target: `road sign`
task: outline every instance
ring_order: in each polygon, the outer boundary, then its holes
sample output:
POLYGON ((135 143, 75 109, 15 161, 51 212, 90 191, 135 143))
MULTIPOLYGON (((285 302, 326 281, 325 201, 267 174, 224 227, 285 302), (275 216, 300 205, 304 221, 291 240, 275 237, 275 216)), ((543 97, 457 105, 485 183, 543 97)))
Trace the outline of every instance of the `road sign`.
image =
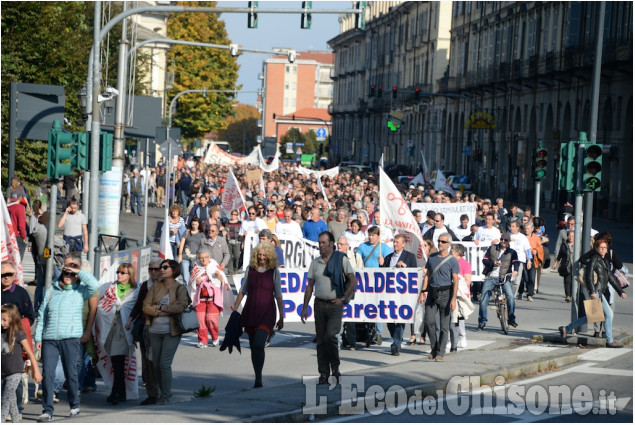
POLYGON ((316 133, 317 135, 317 140, 325 140, 326 136, 327 136, 327 132, 326 128, 322 127, 318 129, 316 133))
POLYGON ((171 145, 171 151, 172 155, 181 155, 182 153, 182 149, 180 145, 176 143, 173 139, 169 138, 166 141, 160 145, 160 151, 164 157, 168 155, 168 146, 171 145))
POLYGON ((472 154, 472 147, 468 145, 469 146, 464 146, 463 153, 467 156, 471 156, 472 154))

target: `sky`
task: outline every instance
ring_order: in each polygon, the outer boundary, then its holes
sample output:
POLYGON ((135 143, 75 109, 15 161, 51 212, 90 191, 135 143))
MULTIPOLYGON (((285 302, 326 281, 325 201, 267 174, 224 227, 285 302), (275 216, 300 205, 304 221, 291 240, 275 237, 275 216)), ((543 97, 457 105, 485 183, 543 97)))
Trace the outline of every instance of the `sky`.
MULTIPOLYGON (((247 27, 247 15, 240 13, 221 14, 220 19, 224 21, 230 42, 246 48, 272 50, 276 48, 289 48, 298 51, 314 50, 323 51, 332 51, 326 42, 339 34, 338 14, 312 14, 312 20, 311 29, 300 29, 301 14, 288 14, 258 13, 258 27, 252 30, 247 27)), ((263 61, 271 55, 245 52, 238 57, 238 62, 240 66, 237 84, 243 86, 243 90, 256 91, 261 88, 261 81, 257 77, 262 71, 263 61)), ((301 10, 301 1, 259 1, 258 9, 294 9, 301 10)), ((348 10, 352 9, 352 1, 312 1, 312 9, 329 9, 348 10)), ((257 93, 238 93, 238 101, 245 104, 256 105, 257 93)), ((247 7, 247 1, 217 1, 217 7, 247 7)))

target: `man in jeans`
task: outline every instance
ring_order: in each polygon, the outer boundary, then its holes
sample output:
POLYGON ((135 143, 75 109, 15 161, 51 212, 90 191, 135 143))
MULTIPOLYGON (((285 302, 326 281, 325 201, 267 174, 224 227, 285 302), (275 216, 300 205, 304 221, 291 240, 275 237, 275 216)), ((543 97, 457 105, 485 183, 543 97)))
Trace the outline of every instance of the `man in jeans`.
MULTIPOLYGON (((519 265, 517 253, 509 247, 511 236, 509 233, 504 233, 501 238, 498 244, 490 246, 482 261, 485 267, 484 274, 488 276, 483 284, 482 293, 479 310, 479 318, 478 331, 484 329, 487 321, 487 309, 492 290, 498 281, 503 281, 506 274, 511 273, 514 279, 518 274, 519 265)), ((518 326, 515 320, 515 305, 511 281, 507 280, 502 287, 507 299, 509 325, 514 328, 518 326)))
POLYGON ((459 280, 458 275, 460 271, 457 259, 450 254, 452 236, 448 233, 443 233, 438 237, 439 252, 430 255, 426 264, 422 288, 419 298, 419 304, 425 303, 424 323, 430 340, 431 351, 427 358, 438 362, 443 361, 449 336, 449 329, 451 318, 451 312, 456 309, 456 298, 459 280), (439 338, 437 338, 436 319, 437 312, 440 316, 439 338))

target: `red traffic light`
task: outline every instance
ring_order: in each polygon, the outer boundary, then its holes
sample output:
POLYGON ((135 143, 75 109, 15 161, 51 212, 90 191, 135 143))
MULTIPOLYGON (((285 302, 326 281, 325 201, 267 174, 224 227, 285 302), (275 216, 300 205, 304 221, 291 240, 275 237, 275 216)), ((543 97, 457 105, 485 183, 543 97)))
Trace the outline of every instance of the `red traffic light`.
POLYGON ((537 156, 540 158, 546 158, 547 156, 547 150, 545 149, 539 149, 537 153, 537 156))
POLYGON ((602 149, 600 146, 596 145, 592 145, 586 149, 586 153, 587 157, 594 159, 599 158, 602 154, 602 149))
POLYGON ((393 92, 396 92, 398 90, 397 86, 393 86, 392 88, 393 92))

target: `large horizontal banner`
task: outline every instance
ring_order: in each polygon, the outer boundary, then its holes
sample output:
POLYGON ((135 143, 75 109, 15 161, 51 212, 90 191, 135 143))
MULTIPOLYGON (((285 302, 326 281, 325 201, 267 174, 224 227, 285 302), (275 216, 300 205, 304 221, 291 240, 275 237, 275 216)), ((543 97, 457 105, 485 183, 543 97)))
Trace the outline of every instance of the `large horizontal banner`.
MULTIPOLYGON (((312 260, 319 256, 319 248, 317 243, 306 239, 294 237, 289 235, 278 235, 284 258, 284 267, 281 271, 288 269, 303 269, 307 272, 312 260)), ((482 273, 484 267, 482 260, 490 245, 483 245, 477 246, 472 242, 452 242, 463 245, 466 249, 465 259, 471 264, 472 270, 472 281, 481 281, 485 279, 482 273)), ((247 269, 252 250, 259 242, 258 236, 252 236, 251 243, 245 243, 243 270, 247 269)))
MULTIPOLYGON (((422 269, 410 268, 389 269, 385 268, 371 268, 355 271, 357 282, 354 299, 349 304, 344 306, 343 321, 363 322, 410 323, 414 318, 414 310, 418 300, 418 295, 422 284, 423 274, 422 269)), ((284 269, 280 269, 284 317, 285 322, 301 322, 301 316, 304 300, 304 292, 308 284, 307 269, 284 269)), ((308 320, 313 322, 313 296, 308 307, 308 320)), ((242 282, 236 282, 238 287, 242 286, 242 282)))
POLYGON ((445 219, 444 221, 446 226, 453 230, 457 228, 461 224, 460 219, 460 215, 467 214, 469 218, 469 224, 475 223, 476 209, 476 203, 412 203, 410 207, 411 210, 420 210, 422 213, 422 219, 425 220, 427 212, 431 210, 436 213, 440 213, 444 215, 445 219))

